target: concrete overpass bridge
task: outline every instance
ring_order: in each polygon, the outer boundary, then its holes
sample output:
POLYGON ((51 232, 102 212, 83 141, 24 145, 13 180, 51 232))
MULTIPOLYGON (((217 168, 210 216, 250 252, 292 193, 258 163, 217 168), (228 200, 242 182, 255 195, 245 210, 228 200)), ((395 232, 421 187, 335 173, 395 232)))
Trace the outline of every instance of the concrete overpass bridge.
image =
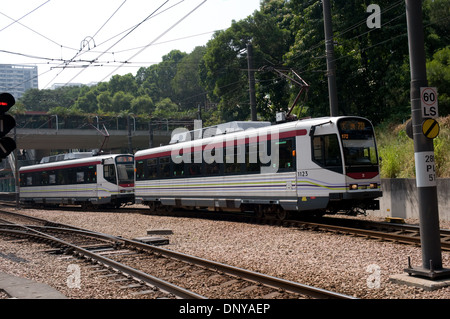
MULTIPOLYGON (((17 152, 17 160, 13 152, 6 160, 0 161, 0 192, 15 192, 16 184, 15 178, 16 162, 18 168, 39 162, 41 158, 50 155, 52 151, 61 151, 65 152, 76 149, 86 151, 97 149, 114 153, 129 152, 133 153, 137 150, 166 145, 170 142, 172 131, 178 128, 185 128, 192 130, 194 126, 194 120, 171 120, 167 119, 145 120, 132 116, 124 117, 105 117, 89 115, 83 116, 62 116, 52 115, 42 112, 29 112, 24 115, 15 115, 16 123, 15 134, 17 150, 25 150, 25 152, 17 152)), ((7 134, 14 139, 14 131, 7 134)))
POLYGON ((23 115, 16 115, 16 141, 18 149, 32 149, 45 151, 56 150, 81 149, 85 150, 102 148, 106 150, 123 151, 142 149, 168 144, 173 130, 181 127, 193 129, 194 120, 170 120, 166 119, 152 120, 143 120, 132 116, 122 117, 78 116, 71 116, 65 117, 43 113, 32 113, 23 115))

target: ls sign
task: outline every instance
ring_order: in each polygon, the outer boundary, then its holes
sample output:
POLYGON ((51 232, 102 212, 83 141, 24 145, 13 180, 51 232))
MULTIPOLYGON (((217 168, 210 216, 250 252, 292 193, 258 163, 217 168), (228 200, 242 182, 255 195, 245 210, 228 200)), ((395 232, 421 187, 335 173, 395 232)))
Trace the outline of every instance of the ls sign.
POLYGON ((439 117, 438 110, 438 95, 437 88, 433 87, 425 87, 421 88, 421 98, 422 114, 423 118, 435 118, 435 119, 439 117))

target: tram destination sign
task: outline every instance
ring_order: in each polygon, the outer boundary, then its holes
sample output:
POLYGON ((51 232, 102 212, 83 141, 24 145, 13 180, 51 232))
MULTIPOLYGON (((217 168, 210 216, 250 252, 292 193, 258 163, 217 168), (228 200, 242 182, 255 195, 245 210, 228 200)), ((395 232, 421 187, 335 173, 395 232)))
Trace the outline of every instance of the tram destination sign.
POLYGON ((433 87, 423 87, 419 90, 421 90, 421 100, 422 114, 423 118, 437 118, 439 117, 438 106, 438 93, 437 88, 433 87))

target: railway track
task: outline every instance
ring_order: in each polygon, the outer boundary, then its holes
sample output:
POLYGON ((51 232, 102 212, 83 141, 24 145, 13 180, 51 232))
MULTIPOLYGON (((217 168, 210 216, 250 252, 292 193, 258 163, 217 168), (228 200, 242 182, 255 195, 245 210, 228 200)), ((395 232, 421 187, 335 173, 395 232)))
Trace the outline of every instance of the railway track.
POLYGON ((255 299, 259 298, 270 299, 308 299, 312 298, 353 299, 352 297, 251 271, 181 253, 137 241, 90 231, 61 224, 51 223, 41 219, 4 211, 0 211, 0 217, 4 219, 0 226, 0 234, 40 241, 52 245, 51 252, 55 254, 69 254, 92 263, 96 267, 100 266, 107 269, 114 282, 129 282, 128 287, 141 287, 140 293, 156 293, 157 298, 200 299, 212 298, 217 299, 226 298, 255 299), (10 221, 20 219, 20 224, 10 221), (23 223, 28 220, 27 224, 23 223))
MULTIPOLYGON (((258 218, 252 215, 220 212, 215 213, 199 211, 190 211, 176 210, 168 212, 162 212, 150 213, 147 208, 121 208, 120 211, 144 214, 153 214, 166 216, 189 217, 228 220, 239 222, 274 225, 284 227, 297 227, 301 229, 305 229, 334 232, 340 234, 350 235, 364 237, 369 239, 382 240, 417 246, 421 246, 419 226, 415 225, 387 223, 388 222, 378 222, 356 219, 326 217, 316 218, 281 220, 274 218, 258 218)), ((450 229, 441 229, 441 249, 444 251, 450 251, 450 229)), ((79 210, 79 207, 68 207, 67 209, 79 210)))
MULTIPOLYGON (((341 234, 364 237, 370 239, 390 241, 398 243, 419 246, 421 245, 420 232, 420 226, 403 224, 393 224, 385 222, 380 222, 366 221, 351 219, 329 218, 322 218, 320 222, 314 221, 293 221, 300 227, 316 230, 330 231, 341 234)), ((446 229, 440 229, 441 239, 441 249, 444 251, 450 251, 450 230, 446 229)))
MULTIPOLYGON (((212 214, 209 212, 192 212, 175 211, 163 213, 160 212, 156 215, 191 217, 210 219, 219 219, 258 224, 266 224, 284 227, 296 227, 301 229, 305 229, 334 232, 340 234, 350 235, 364 237, 370 239, 382 240, 417 246, 421 246, 420 235, 420 229, 418 225, 398 224, 383 222, 379 222, 355 219, 327 217, 313 218, 306 218, 300 217, 297 219, 283 220, 279 220, 275 218, 258 218, 252 215, 238 214, 216 213, 212 214)), ((450 251, 450 229, 440 229, 441 239, 441 249, 444 251, 450 251)), ((125 210, 148 214, 148 210, 144 208, 134 208, 136 209, 125 208, 125 210)))

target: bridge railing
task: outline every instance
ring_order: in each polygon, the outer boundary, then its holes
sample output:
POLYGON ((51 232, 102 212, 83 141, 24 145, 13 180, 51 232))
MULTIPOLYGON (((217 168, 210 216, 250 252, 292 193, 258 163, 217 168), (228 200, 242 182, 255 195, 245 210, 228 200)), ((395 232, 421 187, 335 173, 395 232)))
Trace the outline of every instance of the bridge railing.
POLYGON ((74 130, 92 130, 94 127, 100 130, 105 126, 108 131, 113 130, 121 131, 130 129, 132 131, 165 131, 170 132, 177 128, 184 127, 189 129, 193 129, 194 121, 191 119, 183 119, 179 120, 169 119, 154 119, 148 120, 133 116, 119 117, 97 116, 93 115, 87 116, 79 116, 75 115, 67 116, 55 115, 44 113, 39 114, 21 114, 15 116, 17 129, 38 129, 63 130, 67 129, 74 130))

